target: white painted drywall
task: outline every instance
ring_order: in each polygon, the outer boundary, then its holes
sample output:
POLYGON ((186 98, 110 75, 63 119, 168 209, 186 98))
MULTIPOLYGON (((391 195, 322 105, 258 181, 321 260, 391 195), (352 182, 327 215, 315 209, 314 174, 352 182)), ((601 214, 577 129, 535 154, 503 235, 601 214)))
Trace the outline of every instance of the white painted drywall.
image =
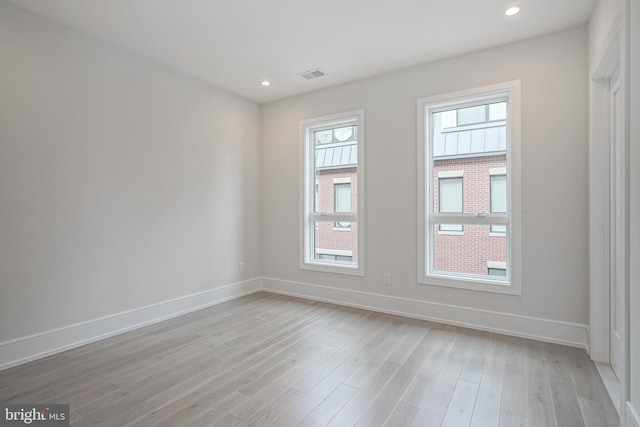
POLYGON ((260 105, 230 93, 186 77, 171 70, 0 2, 0 342, 46 331, 191 294, 259 276, 261 271, 260 221, 260 105), (246 272, 239 273, 239 262, 246 262, 246 272))
POLYGON ((581 27, 554 34, 409 69, 267 104, 263 108, 263 276, 279 279, 356 290, 583 324, 587 324, 588 270, 587 87, 587 28, 581 27), (416 261, 416 98, 506 81, 522 80, 522 143, 523 273, 522 296, 511 296, 423 285, 417 284, 416 261), (365 111, 367 185, 366 204, 366 276, 357 277, 300 270, 298 266, 299 208, 298 121, 360 108, 365 111), (391 273, 392 286, 383 286, 383 272, 391 273))
POLYGON ((640 257, 640 119, 640 67, 640 0, 631 0, 630 5, 630 101, 630 236, 630 283, 631 291, 629 307, 630 317, 630 381, 631 402, 636 411, 640 411, 640 257))

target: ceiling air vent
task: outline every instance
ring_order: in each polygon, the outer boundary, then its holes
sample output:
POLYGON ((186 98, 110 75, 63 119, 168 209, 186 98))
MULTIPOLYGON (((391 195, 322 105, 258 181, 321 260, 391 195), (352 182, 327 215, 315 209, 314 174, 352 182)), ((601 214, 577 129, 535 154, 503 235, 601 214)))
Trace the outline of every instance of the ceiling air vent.
POLYGON ((303 73, 299 74, 299 75, 308 80, 324 76, 325 74, 324 72, 319 70, 320 69, 315 69, 313 70, 307 71, 303 73))

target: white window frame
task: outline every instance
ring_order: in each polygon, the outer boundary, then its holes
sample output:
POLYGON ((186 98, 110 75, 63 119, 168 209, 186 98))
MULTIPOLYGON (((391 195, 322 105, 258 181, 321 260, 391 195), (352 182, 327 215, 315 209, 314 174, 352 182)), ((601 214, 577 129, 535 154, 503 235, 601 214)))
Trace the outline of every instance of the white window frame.
POLYGON ((508 82, 445 94, 421 98, 417 102, 417 130, 418 210, 418 283, 428 285, 515 295, 521 295, 521 147, 521 97, 520 80, 508 82), (433 163, 433 148, 429 137, 431 130, 431 112, 459 106, 474 102, 490 101, 504 95, 508 99, 507 114, 507 165, 506 170, 507 180, 508 214, 475 213, 451 214, 432 213, 434 176, 431 167, 433 163), (474 276, 470 277, 456 276, 447 273, 429 272, 431 239, 434 237, 432 220, 435 219, 449 223, 475 224, 482 225, 507 224, 507 281, 474 276))
POLYGON ((300 269, 350 275, 365 276, 365 229, 364 225, 365 169, 364 161, 365 143, 364 110, 355 110, 301 121, 299 125, 300 157, 300 256, 299 265, 300 269), (326 213, 314 212, 315 189, 314 160, 313 132, 321 129, 337 127, 350 124, 356 124, 358 128, 357 151, 357 180, 356 213, 326 213), (320 220, 330 222, 349 222, 358 224, 357 231, 358 259, 357 266, 318 261, 313 258, 315 233, 313 223, 320 220))

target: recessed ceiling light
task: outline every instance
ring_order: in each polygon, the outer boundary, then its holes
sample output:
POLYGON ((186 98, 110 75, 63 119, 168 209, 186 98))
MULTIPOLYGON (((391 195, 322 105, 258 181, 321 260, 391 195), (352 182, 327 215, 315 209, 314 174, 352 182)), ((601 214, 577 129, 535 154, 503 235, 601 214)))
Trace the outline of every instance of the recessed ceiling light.
POLYGON ((271 81, 265 80, 261 82, 261 85, 266 86, 270 86, 271 83, 269 82, 271 81))
POLYGON ((519 13, 520 9, 519 7, 512 7, 508 9, 507 9, 505 13, 505 15, 510 16, 517 15, 515 14, 519 13))

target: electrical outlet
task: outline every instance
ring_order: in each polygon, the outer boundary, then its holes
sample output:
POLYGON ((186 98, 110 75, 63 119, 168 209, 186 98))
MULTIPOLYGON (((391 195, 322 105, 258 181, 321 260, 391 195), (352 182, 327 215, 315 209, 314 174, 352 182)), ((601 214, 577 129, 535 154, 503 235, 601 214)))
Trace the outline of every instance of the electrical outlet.
POLYGON ((384 273, 383 278, 383 284, 386 285, 390 285, 391 283, 390 273, 384 273))
POLYGON ((245 264, 244 262, 240 262, 239 266, 239 270, 240 272, 244 272, 245 270, 245 264))

